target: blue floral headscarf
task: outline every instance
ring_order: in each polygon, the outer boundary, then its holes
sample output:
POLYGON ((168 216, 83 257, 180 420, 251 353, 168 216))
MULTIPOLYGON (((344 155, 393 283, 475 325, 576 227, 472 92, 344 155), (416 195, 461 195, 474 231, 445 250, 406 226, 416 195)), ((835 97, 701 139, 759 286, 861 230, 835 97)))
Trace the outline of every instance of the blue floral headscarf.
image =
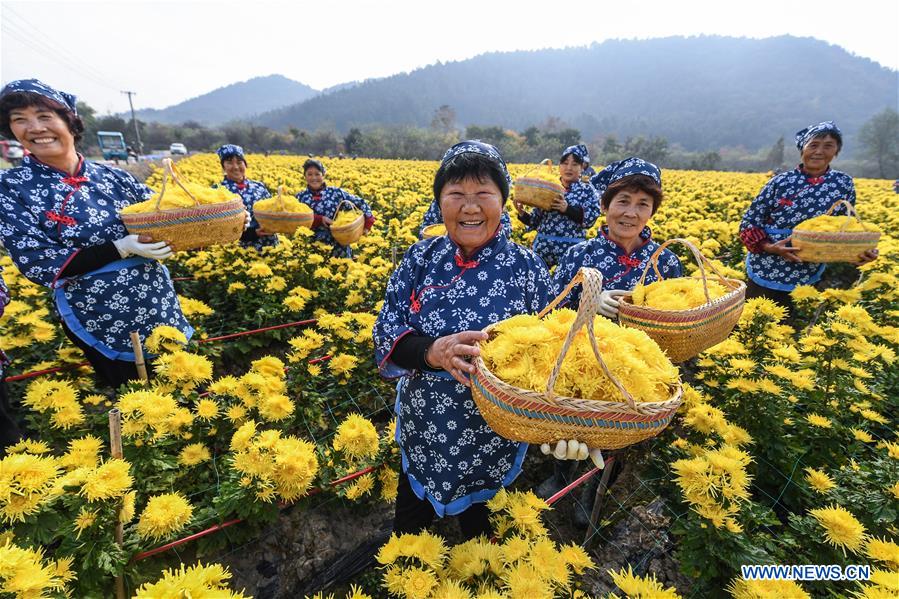
POLYGON ((61 105, 77 116, 76 96, 68 93, 59 91, 37 79, 22 79, 9 82, 0 92, 0 99, 10 94, 21 92, 37 94, 61 105))
MULTIPOLYGON (((440 169, 444 168, 453 158, 465 153, 473 153, 482 155, 488 158, 499 166, 506 183, 506 190, 501 190, 504 198, 508 197, 509 191, 512 185, 512 180, 505 162, 499 150, 493 145, 477 140, 466 140, 456 144, 447 150, 441 160, 440 169)), ((434 197, 439 199, 440 189, 434 188, 434 197)))
POLYGON ((661 187, 661 173, 659 167, 654 164, 637 157, 629 157, 623 160, 611 163, 591 179, 591 181, 601 197, 610 184, 626 177, 634 175, 645 175, 651 178, 661 187))
POLYGON ((588 148, 583 144, 579 144, 577 145, 569 146, 563 151, 560 160, 560 162, 564 161, 568 155, 575 155, 584 165, 585 167, 589 166, 590 160, 588 148))
POLYGON ((840 142, 840 147, 842 144, 842 135, 841 130, 837 127, 833 121, 825 121, 814 125, 811 125, 797 132, 795 136, 796 144, 800 152, 813 138, 819 137, 829 133, 834 135, 840 142))
POLYGON ((246 165, 246 160, 243 148, 241 146, 233 144, 225 144, 216 150, 216 152, 222 162, 232 157, 239 157, 246 165))

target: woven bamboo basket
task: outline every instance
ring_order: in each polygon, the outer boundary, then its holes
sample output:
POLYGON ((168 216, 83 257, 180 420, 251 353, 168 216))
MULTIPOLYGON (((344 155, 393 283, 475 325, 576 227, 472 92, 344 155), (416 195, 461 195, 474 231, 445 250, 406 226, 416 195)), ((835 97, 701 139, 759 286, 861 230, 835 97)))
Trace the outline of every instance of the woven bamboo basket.
POLYGON ((311 227, 314 219, 314 214, 311 210, 306 213, 288 212, 283 209, 283 186, 279 186, 278 191, 278 204, 281 209, 277 211, 270 211, 254 210, 254 215, 260 226, 264 230, 271 233, 278 233, 292 235, 300 226, 311 227))
POLYGON ((438 223, 427 226, 422 232, 422 239, 426 239, 445 235, 446 229, 444 223, 438 223))
POLYGON ((358 216, 350 223, 339 227, 331 226, 330 229, 331 234, 340 245, 347 246, 357 241, 362 237, 364 230, 364 214, 353 204, 347 200, 343 200, 338 205, 333 217, 334 220, 344 204, 348 205, 352 211, 358 212, 358 216))
MULTIPOLYGON (((515 200, 523 204, 536 207, 546 211, 550 210, 552 204, 555 199, 563 197, 564 189, 560 183, 545 180, 538 177, 525 176, 517 179, 514 184, 515 200)), ((545 165, 552 171, 552 162, 546 159, 539 168, 545 165)))
MULTIPOLYGON (((657 435, 667 427, 682 402, 682 388, 679 382, 670 388, 668 396, 657 402, 636 402, 624 386, 610 372, 599 351, 594 332, 593 320, 597 312, 602 285, 602 275, 596 269, 582 268, 561 294, 539 314, 541 318, 551 311, 578 282, 584 286, 577 316, 564 343, 548 381, 546 391, 542 393, 511 386, 498 378, 488 369, 480 355, 472 359, 476 369, 471 378, 472 395, 483 417, 498 435, 511 440, 535 444, 552 443, 564 439, 574 439, 598 449, 617 449, 634 444, 657 435), (585 325, 597 362, 619 391, 622 397, 605 400, 582 399, 556 396, 553 390, 564 359, 577 332, 585 325)), ((491 335, 495 325, 490 325, 484 331, 491 335)))
POLYGON ((130 214, 118 214, 130 234, 149 235, 155 241, 166 241, 173 251, 181 251, 234 242, 240 238, 245 226, 246 212, 242 200, 238 198, 225 202, 213 204, 200 204, 182 182, 171 160, 163 159, 163 181, 154 212, 130 214), (165 193, 168 179, 182 188, 196 203, 194 207, 163 210, 158 208, 165 193))
MULTIPOLYGON (((798 229, 794 229, 791 235, 791 245, 801 250, 798 255, 804 262, 823 263, 848 262, 857 262, 860 254, 876 248, 881 235, 880 231, 835 231, 831 232, 817 231, 805 231, 798 229)), ((853 205, 848 201, 841 199, 834 203, 826 213, 830 216, 839 205, 845 205, 848 212, 845 225, 846 227, 852 217, 861 222, 853 205)))
POLYGON ((646 306, 633 305, 631 293, 623 296, 619 305, 619 321, 622 325, 643 330, 659 345, 673 363, 679 363, 697 355, 702 351, 726 339, 740 318, 745 300, 746 286, 742 281, 724 277, 711 262, 707 260, 695 246, 687 240, 674 238, 663 243, 652 255, 643 272, 639 284, 643 285, 648 271, 651 265, 658 280, 662 279, 657 263, 662 251, 669 245, 676 242, 687 246, 696 260, 700 270, 707 303, 688 310, 661 310, 646 306), (721 283, 730 290, 727 294, 711 301, 708 291, 706 266, 711 267, 721 283))

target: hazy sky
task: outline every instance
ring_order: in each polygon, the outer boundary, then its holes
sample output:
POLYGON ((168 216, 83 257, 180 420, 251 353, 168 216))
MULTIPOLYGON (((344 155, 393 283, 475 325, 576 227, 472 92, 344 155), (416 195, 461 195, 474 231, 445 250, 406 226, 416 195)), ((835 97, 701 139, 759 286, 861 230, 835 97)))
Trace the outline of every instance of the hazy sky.
POLYGON ((638 38, 706 34, 759 37, 787 34, 816 37, 894 69, 899 69, 899 3, 895 0, 757 0, 727 1, 658 0, 585 2, 455 0, 437 2, 402 0, 320 0, 316 2, 228 1, 85 2, 1 1, 0 6, 0 82, 33 76, 75 94, 102 113, 126 110, 129 104, 120 90, 134 90, 136 107, 162 108, 227 84, 275 72, 320 89, 343 82, 395 74, 440 61, 462 60, 484 52, 586 45, 612 38, 638 38))

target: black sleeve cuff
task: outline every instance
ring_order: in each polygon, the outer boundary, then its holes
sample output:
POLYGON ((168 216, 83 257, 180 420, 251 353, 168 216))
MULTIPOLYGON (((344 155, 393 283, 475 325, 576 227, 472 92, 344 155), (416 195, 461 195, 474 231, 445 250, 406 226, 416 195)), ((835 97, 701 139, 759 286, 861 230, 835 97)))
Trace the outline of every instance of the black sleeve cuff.
POLYGON ((408 370, 416 370, 435 371, 437 370, 429 366, 425 360, 426 353, 429 348, 434 342, 436 338, 428 336, 408 334, 399 341, 394 348, 390 358, 393 363, 401 368, 408 370))
POLYGON ((574 221, 578 223, 583 223, 583 215, 584 217, 583 207, 575 205, 569 204, 564 213, 567 217, 574 221))
POLYGON ((101 245, 82 248, 71 260, 59 274, 59 278, 73 277, 82 275, 98 269, 110 263, 122 259, 113 242, 109 241, 101 245))
POLYGON ((532 215, 527 212, 518 212, 517 215, 518 220, 523 223, 527 226, 531 226, 532 219, 532 215))

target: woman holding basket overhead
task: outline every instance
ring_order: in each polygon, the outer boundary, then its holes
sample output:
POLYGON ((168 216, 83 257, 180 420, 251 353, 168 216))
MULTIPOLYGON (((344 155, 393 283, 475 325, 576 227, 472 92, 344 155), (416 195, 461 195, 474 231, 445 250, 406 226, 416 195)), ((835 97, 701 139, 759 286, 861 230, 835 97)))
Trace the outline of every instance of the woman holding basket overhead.
POLYGON ((342 245, 331 233, 330 228, 339 210, 355 207, 364 214, 364 232, 368 232, 376 221, 367 202, 363 199, 347 192, 340 188, 327 186, 324 180, 326 169, 320 161, 313 159, 307 159, 303 166, 304 177, 308 188, 295 196, 299 201, 309 206, 314 212, 313 228, 315 240, 332 246, 332 256, 339 257, 353 257, 349 245, 342 245))
MULTIPOLYGON (((215 150, 220 160, 224 177, 219 185, 241 198, 245 208, 249 213, 253 215, 253 206, 257 201, 272 197, 266 187, 259 181, 249 180, 246 176, 247 163, 243 148, 233 144, 225 144, 215 150)), ((278 244, 278 238, 276 234, 270 233, 261 228, 257 220, 253 217, 250 224, 242 234, 240 242, 243 247, 253 247, 258 250, 268 246, 274 246, 278 244)))
POLYGON ((589 183, 581 181, 582 174, 585 168, 589 166, 589 156, 587 147, 581 144, 566 148, 562 154, 559 166, 560 181, 564 189, 564 195, 555 199, 549 211, 538 208, 528 211, 519 201, 513 202, 520 220, 531 230, 538 231, 533 243, 533 249, 544 261, 549 269, 556 266, 564 253, 571 247, 586 240, 586 230, 593 226, 599 214, 599 204, 597 192, 589 183))
POLYGON ((468 357, 480 355, 475 343, 487 339, 481 329, 515 314, 536 313, 546 305, 550 280, 544 264, 533 252, 511 242, 499 222, 511 181, 505 164, 496 147, 477 141, 463 141, 446 151, 434 180, 434 197, 438 198, 448 234, 419 241, 410 248, 388 282, 384 303, 374 328, 375 355, 381 376, 400 379, 396 404, 397 424, 396 437, 401 450, 403 471, 397 499, 394 532, 416 532, 428 526, 435 516, 459 515, 463 534, 468 538, 491 533, 485 502, 518 477, 528 446, 499 437, 486 423, 472 400, 469 375, 475 370, 468 357))
POLYGON ((29 152, 19 167, 0 173, 0 239, 22 274, 31 281, 52 288, 65 335, 83 351, 101 379, 114 388, 137 376, 129 333, 136 330, 143 340, 157 325, 175 326, 189 338, 193 331, 183 315, 168 272, 160 261, 172 254, 168 245, 143 236, 129 235, 117 212, 124 207, 151 197, 151 190, 125 171, 85 160, 74 148, 85 128, 76 110, 75 98, 34 79, 12 81, 0 91, 0 132, 19 141, 29 152))
MULTIPOLYGON (((826 213, 838 200, 845 200, 854 206, 856 197, 853 179, 848 175, 829 167, 842 148, 842 135, 840 129, 830 120, 804 128, 796 134, 796 143, 802 161, 795 169, 774 176, 763 188, 744 214, 740 227, 740 238, 747 249, 746 268, 748 277, 746 297, 766 297, 790 309, 793 305, 789 294, 798 285, 811 285, 819 282, 825 269, 823 264, 803 262, 801 252, 790 243, 793 228, 802 221, 826 213)), ((877 249, 859 255, 857 264, 867 263, 877 258, 877 249)), ((847 214, 843 205, 834 208, 833 214, 847 214)))

